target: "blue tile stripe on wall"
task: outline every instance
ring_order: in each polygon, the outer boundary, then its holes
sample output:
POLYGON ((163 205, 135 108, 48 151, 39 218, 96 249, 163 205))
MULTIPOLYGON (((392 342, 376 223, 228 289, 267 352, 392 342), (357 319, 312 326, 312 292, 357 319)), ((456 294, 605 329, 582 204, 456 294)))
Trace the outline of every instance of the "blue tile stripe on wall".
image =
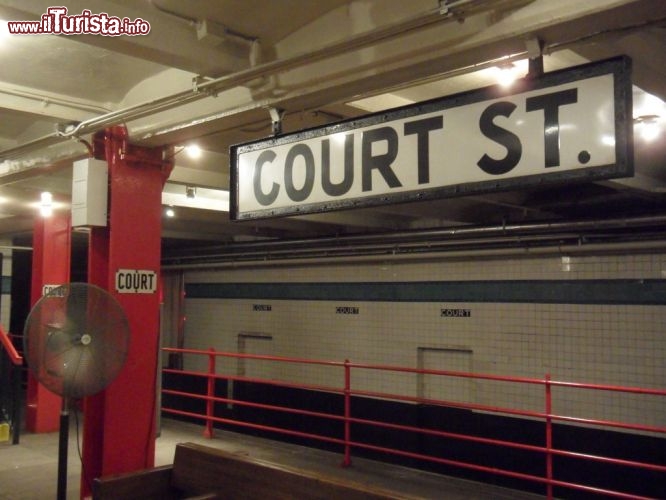
POLYGON ((186 285, 186 296, 191 299, 249 299, 404 302, 453 302, 498 303, 611 304, 640 305, 666 305, 666 280, 653 279, 627 280, 511 280, 489 281, 431 281, 409 282, 335 282, 313 283, 300 282, 260 283, 190 283, 186 285))

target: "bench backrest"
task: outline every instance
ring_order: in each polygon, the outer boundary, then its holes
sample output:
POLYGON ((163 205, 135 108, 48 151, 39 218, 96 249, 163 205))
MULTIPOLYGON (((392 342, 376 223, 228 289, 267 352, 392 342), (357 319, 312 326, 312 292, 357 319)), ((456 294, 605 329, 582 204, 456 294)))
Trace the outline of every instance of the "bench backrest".
POLYGON ((183 443, 176 446, 172 476, 172 486, 189 495, 203 495, 216 492, 220 498, 229 499, 265 500, 270 499, 297 499, 326 500, 341 498, 348 500, 379 500, 407 498, 369 485, 348 482, 312 472, 284 466, 192 443, 183 443))

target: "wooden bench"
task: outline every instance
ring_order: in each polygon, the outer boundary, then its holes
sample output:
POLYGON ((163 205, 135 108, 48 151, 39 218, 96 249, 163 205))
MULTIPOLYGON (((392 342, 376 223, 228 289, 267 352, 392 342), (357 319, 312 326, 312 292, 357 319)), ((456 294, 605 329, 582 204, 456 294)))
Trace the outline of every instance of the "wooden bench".
POLYGON ((394 493, 374 486, 346 481, 314 472, 281 465, 192 443, 183 443, 176 446, 173 464, 135 472, 95 479, 93 487, 93 500, 120 499, 126 500, 139 499, 144 500, 148 499, 165 500, 185 498, 195 499, 255 499, 259 500, 276 499, 299 499, 326 500, 333 499, 356 500, 404 499, 412 497, 394 493))

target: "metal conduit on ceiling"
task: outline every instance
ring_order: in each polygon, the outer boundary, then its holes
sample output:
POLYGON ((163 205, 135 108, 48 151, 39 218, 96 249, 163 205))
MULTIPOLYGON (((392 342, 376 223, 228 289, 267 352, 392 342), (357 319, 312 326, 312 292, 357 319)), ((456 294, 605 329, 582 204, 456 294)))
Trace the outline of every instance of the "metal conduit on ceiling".
POLYGON ((393 233, 275 241, 237 243, 199 248, 188 253, 167 255, 163 258, 163 269, 213 266, 227 263, 254 262, 265 263, 298 259, 312 260, 319 259, 365 257, 384 258, 388 256, 415 256, 433 253, 481 254, 485 252, 522 253, 529 251, 551 252, 574 251, 589 251, 652 250, 666 247, 663 231, 666 226, 666 215, 616 219, 524 224, 510 224, 495 226, 460 227, 397 232, 393 233))
POLYGON ((529 3, 534 0, 495 0, 491 1, 471 0, 459 0, 452 2, 441 1, 440 8, 412 18, 370 31, 324 47, 321 49, 284 59, 266 63, 235 73, 196 84, 193 88, 164 97, 111 112, 81 122, 68 130, 57 132, 0 152, 0 159, 18 158, 27 153, 70 139, 97 132, 109 127, 175 108, 216 94, 257 79, 293 69, 299 66, 327 59, 343 53, 368 47, 418 29, 422 29, 437 23, 462 20, 465 16, 491 11, 500 7, 505 8, 529 3))

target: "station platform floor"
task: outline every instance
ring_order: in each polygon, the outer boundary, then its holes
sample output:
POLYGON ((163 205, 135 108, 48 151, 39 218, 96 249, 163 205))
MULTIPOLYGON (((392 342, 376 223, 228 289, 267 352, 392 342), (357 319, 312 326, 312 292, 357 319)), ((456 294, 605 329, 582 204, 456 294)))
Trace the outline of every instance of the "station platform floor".
MULTIPOLYGON (((444 500, 535 500, 543 497, 537 495, 364 459, 352 457, 352 467, 342 468, 340 454, 220 430, 216 430, 213 439, 203 438, 203 427, 168 419, 162 419, 156 446, 155 465, 172 464, 176 443, 193 442, 290 466, 317 471, 358 482, 377 485, 390 490, 418 498, 444 500)), ((57 485, 58 432, 43 434, 22 433, 18 445, 0 443, 0 500, 44 500, 56 497, 57 485)), ((68 476, 67 499, 80 499, 80 477, 81 465, 77 445, 76 420, 72 415, 68 452, 68 476)))

